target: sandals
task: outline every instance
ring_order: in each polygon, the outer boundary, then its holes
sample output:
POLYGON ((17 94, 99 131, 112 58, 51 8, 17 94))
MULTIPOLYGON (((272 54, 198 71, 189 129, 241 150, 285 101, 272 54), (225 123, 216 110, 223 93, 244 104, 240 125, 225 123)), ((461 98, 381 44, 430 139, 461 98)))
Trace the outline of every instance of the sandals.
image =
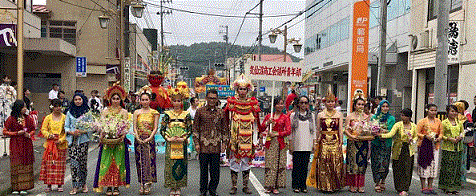
POLYGON ((299 193, 301 191, 298 189, 294 189, 295 194, 296 193, 299 193))
POLYGON ((353 187, 352 186, 349 190, 350 192, 355 193, 358 191, 353 187))
POLYGON ((278 189, 274 189, 273 191, 273 195, 274 194, 276 195, 280 193, 278 189))
POLYGON ((359 187, 357 191, 360 193, 365 193, 365 189, 364 191, 363 187, 359 187))
POLYGON ((385 184, 383 181, 382 184, 381 182, 379 186, 381 191, 385 191, 386 189, 385 184))
POLYGON ((144 185, 141 185, 139 189, 139 195, 144 195, 145 194, 145 190, 144 185))
POLYGON ((68 193, 71 195, 76 195, 77 194, 77 190, 78 189, 74 188, 68 193))
POLYGON ((398 194, 401 196, 407 196, 409 194, 407 192, 403 191, 398 194))
POLYGON ((376 185, 374 189, 375 191, 375 192, 379 193, 383 191, 382 190, 380 186, 381 185, 376 185))
POLYGON ((47 189, 46 187, 44 191, 47 193, 52 191, 52 188, 51 187, 47 187, 47 189))
POLYGON ((83 193, 88 193, 88 187, 86 186, 84 186, 82 190, 83 193))
POLYGON ((58 187, 57 191, 60 192, 64 192, 64 191, 63 187, 58 187))
POLYGON ((114 196, 116 196, 120 195, 119 188, 117 187, 115 187, 113 193, 114 196))
POLYGON ((112 188, 108 187, 110 188, 107 188, 106 193, 107 196, 112 196, 113 195, 113 191, 112 188))
POLYGON ((306 193, 308 193, 308 190, 306 189, 301 189, 301 192, 306 193))
POLYGON ((237 187, 232 187, 230 190, 229 194, 234 195, 237 193, 237 187))
POLYGON ((265 193, 272 193, 272 189, 267 189, 266 188, 265 193))

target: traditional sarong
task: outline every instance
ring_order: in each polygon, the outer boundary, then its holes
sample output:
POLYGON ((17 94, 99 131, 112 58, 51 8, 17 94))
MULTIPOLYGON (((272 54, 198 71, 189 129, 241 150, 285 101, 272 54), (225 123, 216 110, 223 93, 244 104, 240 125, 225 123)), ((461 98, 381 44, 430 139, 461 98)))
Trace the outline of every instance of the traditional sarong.
POLYGON ((385 140, 380 140, 381 145, 373 145, 372 143, 371 150, 371 166, 373 177, 374 182, 377 183, 382 182, 380 181, 385 180, 389 172, 390 159, 391 155, 391 147, 387 147, 385 144, 385 140))
MULTIPOLYGON (((417 173, 419 176, 419 177, 427 179, 428 178, 436 178, 437 176, 438 171, 439 155, 439 151, 435 149, 433 149, 433 160, 432 160, 430 165, 425 168, 421 167, 422 166, 417 165, 417 173)), ((417 155, 420 156, 420 154, 417 155)))
POLYGON ((344 161, 343 157, 342 148, 339 144, 338 140, 335 140, 331 142, 322 142, 320 149, 316 158, 317 162, 316 166, 317 184, 317 189, 323 191, 336 191, 342 189, 345 185, 345 172, 344 161))
POLYGON ((74 144, 70 146, 68 150, 70 158, 71 170, 73 188, 82 188, 86 183, 87 175, 88 171, 87 166, 88 156, 88 142, 83 143, 78 145, 74 144))
POLYGON ((409 148, 409 144, 407 143, 403 143, 401 148, 401 152, 399 157, 398 160, 393 160, 392 165, 393 171, 393 175, 394 179, 398 179, 399 180, 394 180, 394 185, 397 192, 401 192, 404 191, 408 192, 411 184, 413 167, 414 161, 414 156, 410 156, 409 148))
POLYGON ((50 185, 63 185, 64 183, 65 170, 66 162, 66 149, 60 150, 59 148, 57 151, 57 155, 56 159, 55 159, 53 154, 51 153, 47 154, 42 161, 39 180, 43 180, 45 184, 50 185))
POLYGON ((97 192, 102 192, 103 187, 117 187, 124 186, 128 187, 130 184, 130 172, 128 150, 127 152, 128 146, 126 140, 122 143, 112 145, 108 144, 101 144, 98 161, 96 169, 94 184, 94 190, 97 192))
POLYGON ((171 152, 171 148, 170 143, 167 143, 165 158, 165 172, 164 170, 165 181, 164 185, 166 188, 177 189, 188 186, 187 185, 187 170, 188 166, 187 162, 187 146, 185 141, 183 147, 184 158, 182 159, 171 159, 170 156, 171 152))
POLYGON ((265 179, 264 188, 269 189, 281 188, 285 188, 286 182, 286 174, 287 152, 287 148, 280 150, 279 142, 278 142, 277 138, 271 138, 270 145, 268 149, 266 149, 265 160, 265 179))
POLYGON ((19 165, 11 165, 11 180, 12 190, 15 191, 22 191, 29 190, 34 188, 34 181, 33 164, 27 165, 17 164, 19 165))
POLYGON ((462 161, 462 151, 450 151, 442 150, 441 155, 441 161, 439 178, 438 187, 443 190, 451 192, 453 191, 457 191, 461 190, 462 184, 462 173, 461 169, 462 161))
POLYGON ((365 180, 365 174, 368 163, 368 159, 369 141, 359 141, 347 140, 346 168, 347 174, 347 185, 357 187, 363 187, 365 180))
MULTIPOLYGON (((147 143, 142 144, 138 144, 140 143, 136 141, 134 143, 135 154, 136 166, 138 178, 138 182, 142 184, 153 182, 157 182, 156 156, 155 146, 155 142, 151 141, 147 143)), ((141 139, 145 139, 149 137, 148 135, 140 135, 141 139)))

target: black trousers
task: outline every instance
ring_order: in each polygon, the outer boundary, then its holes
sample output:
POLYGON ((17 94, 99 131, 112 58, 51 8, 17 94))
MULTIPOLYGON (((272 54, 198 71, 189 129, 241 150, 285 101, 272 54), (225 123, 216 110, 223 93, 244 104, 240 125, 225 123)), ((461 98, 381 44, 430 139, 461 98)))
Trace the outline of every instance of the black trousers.
POLYGON ((220 171, 220 154, 218 153, 209 154, 207 153, 200 153, 199 155, 200 169, 200 191, 202 194, 207 192, 207 191, 211 194, 215 194, 216 192, 217 187, 219 183, 220 171), (209 179, 209 175, 210 177, 210 182, 209 179))
POLYGON ((310 159, 310 151, 294 151, 292 161, 293 161, 292 180, 292 188, 295 189, 305 189, 307 188, 306 183, 306 181, 308 173, 308 167, 310 159))

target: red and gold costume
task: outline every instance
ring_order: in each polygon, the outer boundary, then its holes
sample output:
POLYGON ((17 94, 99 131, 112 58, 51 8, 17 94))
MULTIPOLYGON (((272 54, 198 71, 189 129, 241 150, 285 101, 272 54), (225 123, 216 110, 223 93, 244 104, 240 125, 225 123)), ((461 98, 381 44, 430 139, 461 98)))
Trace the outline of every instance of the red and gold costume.
POLYGON ((156 94, 156 99, 152 101, 151 100, 150 106, 151 108, 156 109, 159 111, 162 111, 168 108, 172 107, 170 98, 169 97, 166 89, 161 86, 162 82, 163 82, 164 76, 159 72, 151 72, 148 76, 148 80, 150 84, 149 86, 144 86, 149 88, 153 91, 152 92, 156 94))
MULTIPOLYGON (((237 96, 228 98, 225 110, 227 117, 228 123, 230 126, 230 142, 229 149, 230 165, 233 188, 230 192, 232 194, 236 193, 236 187, 238 172, 243 172, 243 191, 249 194, 250 192, 247 187, 248 179, 249 177, 250 163, 254 157, 253 132, 255 129, 261 127, 255 127, 255 121, 257 126, 260 126, 259 116, 260 108, 257 99, 253 97, 239 98, 236 92, 237 96)), ((242 74, 233 84, 233 88, 238 92, 239 87, 246 87, 248 92, 253 91, 253 86, 249 80, 242 74)))

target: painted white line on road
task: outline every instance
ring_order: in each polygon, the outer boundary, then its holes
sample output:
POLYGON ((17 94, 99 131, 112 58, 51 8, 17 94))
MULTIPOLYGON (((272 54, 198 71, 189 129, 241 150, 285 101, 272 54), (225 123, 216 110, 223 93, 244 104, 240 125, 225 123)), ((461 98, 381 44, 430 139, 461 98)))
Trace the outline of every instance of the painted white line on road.
MULTIPOLYGON (((66 176, 64 181, 65 183, 71 181, 72 180, 72 176, 70 171, 70 174, 67 176, 66 176)), ((89 154, 93 151, 97 149, 99 146, 99 145, 96 146, 88 150, 88 154, 89 154)))
POLYGON ((264 188, 257 178, 256 177, 251 171, 250 169, 250 180, 252 184, 258 192, 260 196, 269 196, 269 194, 265 193, 265 189, 264 188))

